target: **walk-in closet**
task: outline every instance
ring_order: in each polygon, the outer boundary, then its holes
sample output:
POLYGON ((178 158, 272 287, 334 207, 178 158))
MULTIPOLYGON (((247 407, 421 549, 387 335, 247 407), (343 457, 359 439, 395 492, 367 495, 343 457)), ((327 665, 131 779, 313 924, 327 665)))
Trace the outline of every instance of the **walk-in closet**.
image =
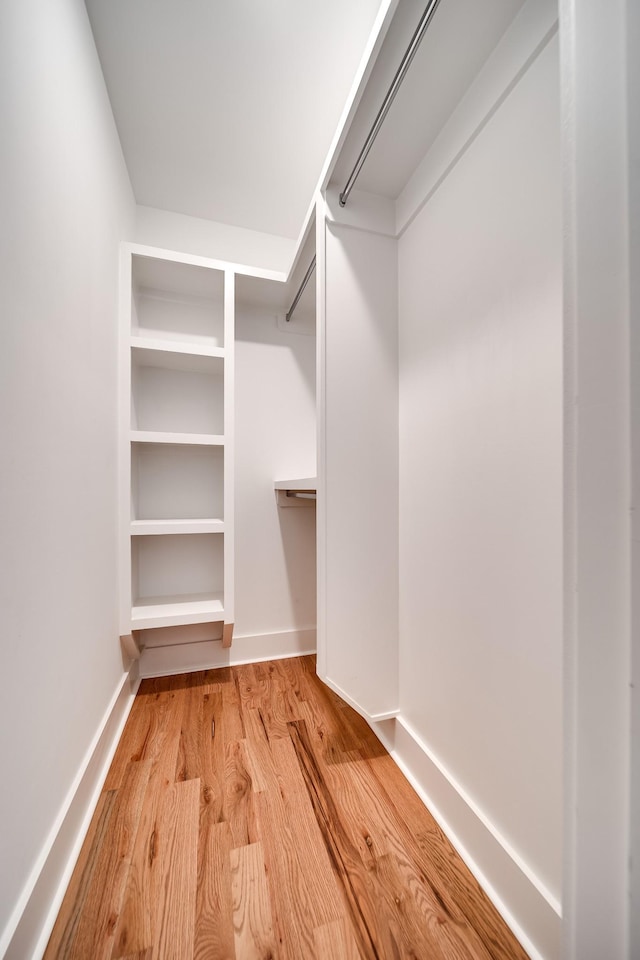
POLYGON ((1 805, 0 958, 374 960, 405 957, 558 960, 634 960, 640 956, 640 710, 638 706, 637 347, 640 133, 639 12, 633 0, 233 0, 7 0, 0 14, 0 113, 3 131, 3 310, 0 395, 4 416, 1 753, 6 779, 1 805))

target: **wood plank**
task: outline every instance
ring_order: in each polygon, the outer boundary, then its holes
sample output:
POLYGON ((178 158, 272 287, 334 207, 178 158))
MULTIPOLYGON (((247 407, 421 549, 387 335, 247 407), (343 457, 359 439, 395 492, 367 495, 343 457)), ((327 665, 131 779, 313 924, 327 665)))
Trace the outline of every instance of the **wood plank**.
POLYGON ((320 827, 310 804, 306 785, 293 744, 290 740, 277 740, 271 744, 277 770, 281 796, 284 803, 284 823, 295 847, 303 876, 310 895, 309 914, 313 926, 320 926, 344 916, 344 906, 341 893, 320 827))
POLYGON ((256 676, 255 664, 243 664, 234 668, 234 672, 237 679, 237 687, 241 705, 243 709, 247 708, 258 709, 261 705, 267 690, 266 678, 263 676, 256 676))
POLYGON ((224 736, 225 742, 244 739, 246 735, 243 722, 237 674, 233 671, 231 682, 222 684, 222 690, 224 709, 224 736))
POLYGON ((372 960, 399 955, 399 945, 386 921, 380 914, 374 875, 366 869, 342 822, 339 810, 323 775, 321 765, 315 753, 304 721, 294 721, 290 724, 291 738, 296 751, 315 817, 321 832, 343 900, 346 915, 351 924, 359 950, 364 960, 372 960))
POLYGON ((209 826, 219 823, 223 818, 225 786, 224 766, 225 760, 225 713, 222 689, 216 686, 207 688, 203 696, 198 745, 199 761, 197 769, 201 784, 200 819, 200 829, 202 838, 206 841, 205 835, 209 826))
POLYGON ((166 679, 163 683, 144 681, 143 693, 137 695, 104 785, 105 790, 118 789, 121 785, 125 769, 129 763, 149 759, 156 760, 162 750, 165 730, 175 713, 179 690, 169 689, 166 679))
POLYGON ((264 861, 262 843, 253 843, 231 850, 231 882, 233 909, 234 937, 237 957, 243 960, 278 960, 280 953, 275 940, 264 861))
POLYGON ((414 860, 424 879, 452 921, 466 930, 467 943, 473 945, 479 957, 484 955, 479 944, 493 960, 527 960, 526 952, 506 925, 489 899, 392 759, 388 757, 365 762, 374 775, 373 791, 378 801, 377 814, 387 826, 387 846, 401 856, 404 851, 411 850, 414 860))
POLYGON ((189 960, 193 956, 196 907, 197 861, 200 785, 199 780, 181 781, 166 788, 159 808, 158 845, 161 879, 158 890, 159 896, 156 906, 155 936, 152 952, 152 960, 189 960))
POLYGON ((122 787, 111 800, 109 813, 105 817, 105 808, 100 812, 101 824, 94 833, 89 856, 81 859, 76 869, 81 871, 76 884, 76 898, 71 902, 66 898, 44 957, 63 957, 73 960, 110 958, 121 905, 124 894, 144 796, 153 762, 148 760, 129 764, 124 774, 122 787))
POLYGON ((234 848, 251 844, 259 839, 255 818, 253 800, 252 779, 246 763, 246 755, 241 741, 234 741, 225 744, 225 772, 224 819, 230 824, 234 848))
POLYGON ((328 763, 339 763, 361 757, 375 757, 386 752, 367 723, 316 676, 311 673, 307 664, 301 672, 301 685, 304 697, 303 708, 308 730, 316 741, 322 745, 324 760, 328 763))
POLYGON ((100 858, 103 846, 110 841, 110 824, 117 795, 116 791, 102 792, 92 819, 60 911, 57 918, 44 955, 44 960, 67 956, 75 937, 78 926, 83 915, 88 892, 100 858))
POLYGON ((351 928, 345 919, 341 918, 330 923, 317 927, 314 931, 315 952, 319 960, 362 960, 351 928))
POLYGON ((220 823, 209 825, 206 834, 200 838, 198 854, 198 874, 194 952, 194 960, 236 960, 232 893, 231 864, 232 834, 228 823, 220 823))
POLYGON ((456 907, 464 917, 468 928, 472 928, 493 960, 527 960, 528 955, 513 933, 509 929, 479 884, 438 826, 434 824, 432 831, 416 835, 416 841, 428 859, 439 882, 438 891, 446 890, 456 907))
POLYGON ((200 777, 201 767, 201 756, 200 752, 203 722, 204 718, 204 705, 203 674, 199 672, 190 675, 190 684, 181 691, 181 696, 183 703, 183 716, 180 733, 178 753, 175 775, 175 782, 195 779, 200 777))
POLYGON ((263 722, 268 733, 269 739, 289 739, 289 733, 286 726, 289 721, 296 719, 303 719, 301 704, 292 691, 289 683, 280 666, 280 661, 254 665, 254 673, 257 689, 261 691, 258 707, 263 717, 263 722))
POLYGON ((163 722, 154 744, 152 768, 144 798, 126 888, 114 941, 112 960, 117 960, 131 953, 151 948, 156 938, 155 932, 157 916, 156 905, 160 895, 159 887, 162 879, 159 855, 159 809, 166 790, 174 781, 183 712, 183 701, 178 695, 168 699, 163 722))
POLYGON ((297 856, 296 841, 289 830, 282 800, 276 794, 265 792, 256 797, 256 810, 262 843, 275 936, 279 945, 282 960, 297 960, 302 957, 314 960, 315 956, 311 910, 313 906, 306 881, 297 856))

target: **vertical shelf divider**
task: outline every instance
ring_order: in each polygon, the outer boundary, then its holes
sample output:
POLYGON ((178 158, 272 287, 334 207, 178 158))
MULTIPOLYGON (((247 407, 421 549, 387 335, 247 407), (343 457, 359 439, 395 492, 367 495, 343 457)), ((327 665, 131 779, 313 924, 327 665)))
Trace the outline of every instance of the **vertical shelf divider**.
POLYGON ((135 647, 131 639, 132 571, 130 526, 132 510, 132 466, 130 437, 131 403, 131 359, 130 342, 132 323, 132 253, 130 244, 122 243, 120 247, 119 268, 119 312, 118 347, 119 351, 118 406, 118 464, 119 528, 118 544, 119 592, 119 631, 121 639, 128 638, 127 650, 135 647))
POLYGON ((235 316, 235 273, 226 269, 224 280, 224 342, 225 346, 224 373, 224 434, 225 438, 224 469, 224 520, 225 524, 224 545, 224 596, 225 618, 222 641, 223 648, 231 646, 235 619, 234 610, 234 564, 235 560, 234 541, 234 400, 235 316))

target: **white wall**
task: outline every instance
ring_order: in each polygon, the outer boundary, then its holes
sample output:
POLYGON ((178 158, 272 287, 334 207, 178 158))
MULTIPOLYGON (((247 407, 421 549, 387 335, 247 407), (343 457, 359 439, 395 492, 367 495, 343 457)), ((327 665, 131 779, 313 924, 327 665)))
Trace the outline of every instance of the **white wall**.
POLYGON ((290 268, 296 249, 296 242, 289 238, 145 206, 138 205, 136 209, 135 241, 140 243, 259 268, 287 272, 290 268))
POLYGON ((0 600, 2 612, 0 736, 4 788, 1 793, 0 953, 11 917, 44 842, 123 673, 118 640, 116 594, 116 314, 118 241, 133 230, 134 203, 82 0, 6 0, 0 10, 1 243, 2 297, 0 380, 3 468, 0 474, 2 569, 0 600))
POLYGON ((562 835, 562 350, 560 143, 557 40, 553 40, 542 52, 456 163, 399 241, 400 390, 400 700, 403 718, 551 898, 560 898, 562 835))
POLYGON ((274 312, 238 307, 236 315, 236 417, 235 508, 236 566, 236 636, 316 629, 315 508, 280 508, 276 507, 273 480, 316 475, 315 384, 315 337, 279 330, 274 312))

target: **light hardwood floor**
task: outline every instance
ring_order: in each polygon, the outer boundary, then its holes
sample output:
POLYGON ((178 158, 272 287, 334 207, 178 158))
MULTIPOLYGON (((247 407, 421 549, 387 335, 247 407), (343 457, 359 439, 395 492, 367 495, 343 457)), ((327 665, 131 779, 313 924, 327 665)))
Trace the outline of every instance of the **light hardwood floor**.
POLYGON ((317 679, 312 657, 215 670, 142 682, 44 957, 84 960, 354 960, 463 960, 523 960, 524 952, 366 723, 317 679))

